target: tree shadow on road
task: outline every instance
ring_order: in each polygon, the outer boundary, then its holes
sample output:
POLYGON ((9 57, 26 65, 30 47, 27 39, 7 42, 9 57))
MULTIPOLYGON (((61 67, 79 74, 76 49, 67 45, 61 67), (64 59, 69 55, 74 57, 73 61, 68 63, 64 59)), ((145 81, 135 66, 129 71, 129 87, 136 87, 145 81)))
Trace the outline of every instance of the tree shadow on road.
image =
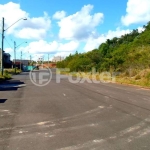
POLYGON ((16 87, 0 87, 0 91, 15 91, 19 88, 16 87))
POLYGON ((12 91, 17 90, 17 89, 22 87, 25 86, 25 83, 19 80, 9 80, 7 81, 1 82, 0 85, 0 91, 12 91))
POLYGON ((19 80, 8 80, 3 82, 0 84, 0 85, 3 84, 23 84, 25 83, 19 80))
POLYGON ((0 103, 5 103, 7 99, 0 99, 0 103))

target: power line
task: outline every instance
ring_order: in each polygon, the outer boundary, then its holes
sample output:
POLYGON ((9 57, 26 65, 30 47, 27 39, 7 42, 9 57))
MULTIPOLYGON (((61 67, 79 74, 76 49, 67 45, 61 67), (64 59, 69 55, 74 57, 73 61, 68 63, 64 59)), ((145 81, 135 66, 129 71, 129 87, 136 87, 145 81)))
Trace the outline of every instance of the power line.
MULTIPOLYGON (((2 20, 0 18, 0 28, 2 28, 2 20)), ((0 29, 0 34, 2 34, 2 31, 0 29)))
POLYGON ((13 48, 7 40, 8 39, 4 38, 8 45, 13 49, 13 48))

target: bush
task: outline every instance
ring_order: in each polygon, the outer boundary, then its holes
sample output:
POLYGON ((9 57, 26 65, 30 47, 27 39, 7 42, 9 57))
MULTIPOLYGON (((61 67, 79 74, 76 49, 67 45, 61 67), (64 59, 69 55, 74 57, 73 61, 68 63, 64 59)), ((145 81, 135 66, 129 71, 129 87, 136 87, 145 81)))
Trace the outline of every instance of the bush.
POLYGON ((4 71, 3 77, 1 73, 0 74, 0 80, 12 79, 11 78, 11 74, 10 74, 6 71, 4 71))
POLYGON ((141 79, 141 76, 138 74, 135 78, 135 80, 137 80, 141 79))
MULTIPOLYGON (((4 72, 11 74, 15 74, 15 69, 14 68, 12 69, 6 69, 4 72)), ((16 68, 16 74, 22 73, 21 72, 21 70, 16 68)))
POLYGON ((150 79, 150 71, 149 73, 147 73, 146 77, 149 81, 150 79))

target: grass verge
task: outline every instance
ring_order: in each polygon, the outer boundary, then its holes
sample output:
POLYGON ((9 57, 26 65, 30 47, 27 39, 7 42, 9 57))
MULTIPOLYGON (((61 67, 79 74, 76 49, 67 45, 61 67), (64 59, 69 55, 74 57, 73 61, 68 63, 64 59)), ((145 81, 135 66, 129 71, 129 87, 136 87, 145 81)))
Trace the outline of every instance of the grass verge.
POLYGON ((127 73, 125 72, 126 73, 121 73, 121 74, 114 77, 110 77, 103 75, 101 79, 101 76, 98 74, 91 74, 83 72, 72 72, 74 73, 66 72, 60 72, 60 74, 73 76, 75 77, 86 78, 93 79, 98 81, 107 82, 117 83, 131 85, 142 86, 140 87, 150 88, 150 69, 145 69, 143 70, 138 71, 134 74, 127 73))
POLYGON ((21 72, 21 70, 17 69, 16 68, 16 72, 15 74, 15 69, 5 69, 3 75, 3 77, 1 73, 0 74, 0 82, 3 81, 8 80, 12 78, 12 75, 16 74, 20 74, 21 72))
POLYGON ((4 71, 3 76, 0 72, 0 81, 4 81, 12 78, 12 75, 4 71))
POLYGON ((20 69, 16 69, 16 73, 15 73, 15 69, 5 69, 4 72, 14 75, 13 74, 20 74, 21 72, 21 70, 20 69))

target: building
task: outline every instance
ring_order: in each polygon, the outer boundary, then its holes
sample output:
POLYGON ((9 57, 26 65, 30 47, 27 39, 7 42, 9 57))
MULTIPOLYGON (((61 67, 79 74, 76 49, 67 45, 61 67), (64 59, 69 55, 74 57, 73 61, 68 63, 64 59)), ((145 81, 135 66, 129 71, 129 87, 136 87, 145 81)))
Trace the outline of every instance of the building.
POLYGON ((38 65, 43 68, 56 68, 56 63, 55 62, 51 62, 49 63, 45 63, 42 65, 43 64, 38 65))
MULTIPOLYGON (((5 53, 3 50, 3 64, 4 68, 11 68, 12 66, 11 55, 9 53, 5 53)), ((2 58, 1 55, 1 48, 0 51, 0 60, 2 58)))
POLYGON ((21 69, 20 68, 22 69, 26 66, 28 66, 30 61, 29 60, 25 60, 15 59, 17 60, 13 60, 13 69, 16 65, 16 69, 17 68, 21 69))
POLYGON ((23 60, 17 59, 14 61, 13 59, 13 62, 16 62, 16 64, 20 64, 21 63, 23 65, 28 66, 28 65, 30 61, 31 60, 23 60))
POLYGON ((4 57, 3 55, 4 63, 4 68, 11 68, 12 66, 12 61, 10 60, 11 56, 9 53, 5 53, 4 51, 4 57))
POLYGON ((64 60, 64 57, 59 56, 55 56, 52 60, 52 62, 58 62, 64 60))

